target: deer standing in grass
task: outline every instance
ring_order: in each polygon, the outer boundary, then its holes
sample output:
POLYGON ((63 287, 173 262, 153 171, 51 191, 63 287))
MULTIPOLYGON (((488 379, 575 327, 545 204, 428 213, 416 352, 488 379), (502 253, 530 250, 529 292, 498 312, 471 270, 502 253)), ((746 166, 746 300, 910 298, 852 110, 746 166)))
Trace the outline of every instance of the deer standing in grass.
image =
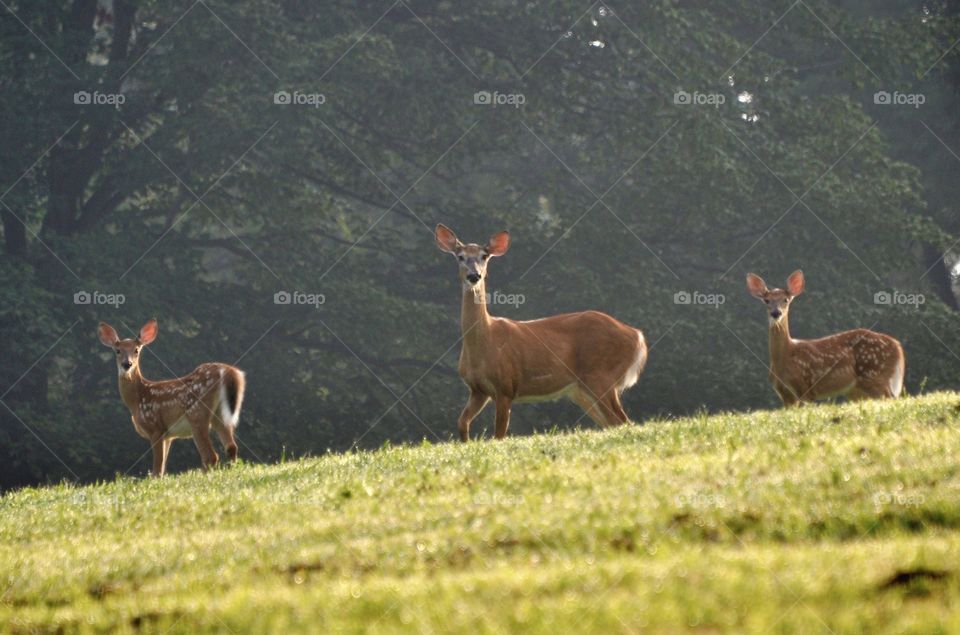
POLYGON ((164 476, 170 445, 175 438, 193 437, 205 469, 215 466, 220 460, 210 440, 211 425, 216 431, 231 461, 236 460, 238 451, 235 438, 245 386, 244 373, 233 366, 217 363, 202 364, 189 374, 176 379, 161 381, 150 381, 143 378, 139 365, 141 349, 154 341, 158 332, 157 320, 151 319, 141 329, 137 338, 120 339, 115 329, 106 323, 99 323, 98 334, 101 342, 115 351, 119 378, 119 389, 122 400, 129 410, 136 432, 150 442, 153 454, 152 476, 164 476))
POLYGON ((642 332, 600 312, 589 311, 559 315, 532 321, 518 321, 491 316, 487 310, 486 271, 490 258, 505 255, 511 240, 507 232, 496 233, 485 246, 462 243, 450 229, 441 224, 436 227, 435 237, 438 248, 457 257, 462 288, 462 347, 458 372, 471 392, 458 421, 461 440, 468 441, 471 422, 492 399, 496 403, 495 438, 506 437, 513 403, 541 401, 570 397, 602 428, 628 422, 620 401, 621 392, 636 383, 647 361, 647 347, 642 332))
POLYGON ((786 407, 835 396, 845 396, 851 400, 871 398, 898 397, 902 389, 905 372, 905 356, 900 343, 892 337, 866 329, 856 329, 813 340, 797 340, 790 337, 788 314, 792 301, 804 291, 805 283, 803 272, 798 270, 788 277, 786 289, 769 289, 763 279, 752 273, 747 275, 747 286, 750 293, 765 303, 769 316, 770 382, 786 407))

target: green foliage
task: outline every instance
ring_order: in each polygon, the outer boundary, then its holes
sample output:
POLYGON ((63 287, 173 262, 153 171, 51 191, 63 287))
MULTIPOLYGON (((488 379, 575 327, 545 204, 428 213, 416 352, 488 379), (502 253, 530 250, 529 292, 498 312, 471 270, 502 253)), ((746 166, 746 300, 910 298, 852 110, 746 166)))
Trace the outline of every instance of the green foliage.
POLYGON ((623 632, 832 632, 950 632, 957 629, 960 509, 957 504, 960 394, 936 393, 922 398, 652 421, 647 425, 466 444, 423 444, 328 456, 268 466, 245 464, 204 474, 198 470, 160 480, 124 478, 95 485, 21 489, 0 498, 0 632, 319 632, 623 632))

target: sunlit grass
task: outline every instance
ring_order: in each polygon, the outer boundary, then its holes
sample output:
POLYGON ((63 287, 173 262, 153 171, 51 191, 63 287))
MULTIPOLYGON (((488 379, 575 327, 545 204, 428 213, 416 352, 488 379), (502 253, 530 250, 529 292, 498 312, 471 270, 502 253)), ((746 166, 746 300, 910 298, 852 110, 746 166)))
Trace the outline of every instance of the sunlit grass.
POLYGON ((91 487, 60 487, 23 490, 0 498, 0 622, 7 631, 313 632, 674 632, 685 629, 707 632, 960 632, 960 394, 940 393, 915 399, 681 419, 619 429, 511 439, 507 441, 403 447, 266 466, 244 465, 207 474, 197 471, 161 480, 126 479, 91 487))

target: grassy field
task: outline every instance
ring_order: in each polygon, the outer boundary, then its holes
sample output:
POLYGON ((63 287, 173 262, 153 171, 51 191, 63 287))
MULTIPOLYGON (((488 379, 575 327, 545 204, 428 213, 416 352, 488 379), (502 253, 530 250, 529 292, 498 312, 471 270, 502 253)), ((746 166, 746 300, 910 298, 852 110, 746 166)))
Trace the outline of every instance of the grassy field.
POLYGON ((196 471, 160 480, 126 479, 89 487, 60 486, 17 491, 0 500, 0 631, 23 632, 400 632, 672 633, 677 632, 960 632, 960 394, 940 393, 913 399, 650 422, 645 425, 489 442, 402 447, 272 465, 243 465, 206 474, 196 471))

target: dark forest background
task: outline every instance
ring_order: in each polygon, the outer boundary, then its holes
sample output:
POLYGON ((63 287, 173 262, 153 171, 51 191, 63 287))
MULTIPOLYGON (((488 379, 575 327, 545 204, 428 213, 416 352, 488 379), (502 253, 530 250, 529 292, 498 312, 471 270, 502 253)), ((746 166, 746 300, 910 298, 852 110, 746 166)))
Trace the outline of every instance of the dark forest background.
MULTIPOLYGON (((244 0, 231 1, 9 0, 0 12, 0 220, 0 485, 103 478, 148 470, 147 443, 136 435, 117 393, 114 360, 95 335, 97 321, 106 320, 128 337, 149 317, 158 317, 161 333, 141 364, 148 379, 180 376, 206 360, 236 363, 248 373, 248 394, 239 430, 242 458, 258 461, 399 442, 450 441, 466 392, 457 375, 459 290, 454 260, 435 249, 431 228, 442 221, 473 242, 507 228, 514 238, 509 255, 491 264, 490 288, 524 301, 493 306, 491 312, 519 320, 592 307, 643 329, 652 345, 647 372, 624 401, 635 421, 707 410, 764 408, 779 405, 767 381, 766 317, 744 289, 744 274, 752 270, 781 285, 793 268, 804 268, 809 292, 793 308, 793 335, 808 338, 859 325, 893 333, 906 345, 909 393, 960 386, 960 336, 955 289, 960 181, 960 2, 866 0, 589 2, 568 0, 483 2, 244 0), (323 304, 276 304, 275 293, 322 294, 323 304), (682 293, 722 297, 722 304, 683 304, 682 293), (676 103, 681 90, 704 103, 676 103), (498 103, 475 103, 481 90, 498 103)), ((563 402, 515 408, 512 434, 571 427, 582 413, 563 402)), ((192 443, 174 444, 173 469, 199 465, 192 443)), ((474 426, 492 427, 491 409, 474 426)))

